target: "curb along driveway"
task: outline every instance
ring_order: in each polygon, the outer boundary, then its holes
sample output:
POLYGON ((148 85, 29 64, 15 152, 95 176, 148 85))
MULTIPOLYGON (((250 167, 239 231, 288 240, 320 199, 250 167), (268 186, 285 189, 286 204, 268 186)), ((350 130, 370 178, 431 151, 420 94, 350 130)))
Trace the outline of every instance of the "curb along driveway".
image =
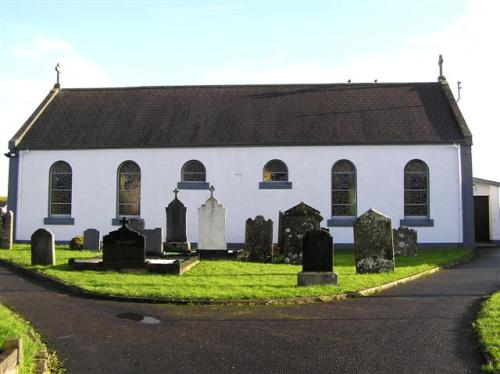
POLYGON ((0 302, 16 309, 40 331, 49 348, 57 351, 69 373, 314 373, 350 372, 356 373, 480 373, 481 355, 470 326, 484 296, 500 288, 500 249, 479 250, 477 260, 372 296, 322 304, 266 306, 178 306, 93 300, 69 296, 25 279, 0 266, 0 302), (151 317, 138 322, 141 316, 151 317))

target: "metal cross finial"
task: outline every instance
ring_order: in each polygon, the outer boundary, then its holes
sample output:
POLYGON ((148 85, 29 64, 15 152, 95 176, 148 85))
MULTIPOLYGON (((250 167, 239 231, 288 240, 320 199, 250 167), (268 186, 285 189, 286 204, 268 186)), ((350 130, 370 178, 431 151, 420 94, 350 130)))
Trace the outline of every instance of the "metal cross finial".
POLYGON ((210 198, 213 198, 213 194, 215 190, 215 188, 212 184, 209 189, 211 194, 210 198))
POLYGON ((122 225, 122 227, 126 227, 127 224, 129 224, 129 220, 126 219, 126 217, 123 217, 120 221, 120 222, 122 225))
POLYGON ((60 74, 61 72, 60 65, 61 64, 57 63, 55 69, 57 76, 57 81, 56 83, 59 87, 60 81, 60 74))
POLYGON ((176 187, 173 192, 175 194, 175 198, 177 198, 177 195, 179 191, 176 187))
POLYGON ((442 55, 439 55, 438 66, 439 64, 439 69, 440 73, 439 74, 439 78, 437 79, 441 79, 444 78, 443 73, 443 59, 442 55))

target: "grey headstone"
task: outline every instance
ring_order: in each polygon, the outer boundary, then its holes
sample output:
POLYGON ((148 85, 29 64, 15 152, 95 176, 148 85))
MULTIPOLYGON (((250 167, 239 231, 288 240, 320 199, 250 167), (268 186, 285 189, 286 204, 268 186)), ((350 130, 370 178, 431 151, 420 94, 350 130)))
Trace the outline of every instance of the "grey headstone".
POLYGON ((166 242, 186 242, 187 240, 186 230, 187 220, 187 209, 181 201, 177 197, 177 193, 175 193, 175 198, 171 201, 166 209, 166 216, 167 220, 166 225, 167 229, 166 238, 166 242))
POLYGON ((83 248, 89 250, 100 250, 101 248, 101 234, 99 230, 95 229, 88 229, 84 231, 83 236, 84 240, 83 244, 83 248))
POLYGON ((227 250, 227 245, 225 235, 226 211, 222 204, 219 204, 217 200, 213 195, 214 187, 210 186, 211 195, 202 206, 198 208, 199 225, 198 226, 198 249, 205 250, 227 250))
POLYGON ((145 229, 145 223, 144 219, 136 218, 132 218, 127 221, 129 221, 128 226, 129 229, 140 232, 140 231, 145 229))
POLYGON ((266 220, 262 215, 257 215, 254 220, 250 218, 246 220, 245 237, 245 249, 249 260, 261 262, 272 261, 273 253, 273 220, 266 220))
POLYGON ((12 249, 13 241, 13 217, 14 215, 12 211, 5 211, 7 212, 2 211, 0 214, 0 249, 12 249))
POLYGON ((302 253, 303 237, 308 231, 320 229, 320 223, 323 219, 319 211, 309 206, 303 202, 284 212, 280 217, 282 224, 280 228, 282 241, 282 245, 280 249, 281 254, 285 256, 285 262, 289 263, 300 264, 302 263, 302 253))
POLYGON ((52 266, 56 264, 55 250, 55 240, 54 236, 52 232, 44 228, 40 228, 33 233, 31 237, 31 264, 34 265, 52 265, 52 266))
POLYGON ((134 265, 144 263, 145 259, 145 243, 144 236, 138 232, 128 229, 127 222, 124 218, 122 221, 122 227, 115 231, 113 231, 103 237, 103 263, 121 263, 130 265, 134 265))
POLYGON ((141 232, 145 238, 146 248, 146 253, 148 254, 163 255, 163 239, 162 228, 156 228, 154 229, 145 229, 141 231, 141 232))
POLYGON ((373 273, 394 271, 395 264, 394 259, 394 251, 392 234, 391 219, 387 216, 373 209, 369 209, 355 221, 354 228, 355 256, 357 273, 373 273))
POLYGON ((393 230, 394 251, 396 256, 416 256, 418 252, 417 237, 417 231, 413 229, 403 226, 401 226, 398 230, 394 229, 393 230))

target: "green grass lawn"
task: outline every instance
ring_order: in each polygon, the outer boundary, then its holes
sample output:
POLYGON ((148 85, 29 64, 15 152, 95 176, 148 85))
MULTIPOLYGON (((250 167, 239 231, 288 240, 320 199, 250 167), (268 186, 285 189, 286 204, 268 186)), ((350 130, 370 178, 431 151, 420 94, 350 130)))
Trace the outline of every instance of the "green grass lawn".
POLYGON ((302 270, 300 265, 273 264, 252 263, 226 260, 203 260, 191 270, 181 276, 160 274, 83 271, 70 271, 67 265, 68 258, 96 257, 96 252, 68 250, 66 246, 58 246, 56 250, 57 266, 30 266, 30 245, 17 245, 11 250, 0 250, 0 258, 7 260, 77 286, 85 290, 106 295, 180 299, 187 300, 211 299, 215 300, 274 299, 301 297, 321 297, 353 292, 380 285, 422 272, 462 257, 470 253, 466 250, 422 250, 417 257, 397 258, 395 273, 356 275, 353 252, 349 250, 335 250, 335 271, 338 275, 338 285, 303 287, 297 287, 297 273, 302 270))
POLYGON ((477 319, 475 323, 475 326, 479 334, 481 342, 489 360, 487 364, 482 367, 485 372, 492 373, 500 373, 500 291, 491 296, 488 300, 484 302, 477 319))
POLYGON ((29 324, 19 316, 6 307, 0 304, 0 347, 3 346, 5 340, 10 338, 21 337, 23 341, 24 351, 24 364, 21 373, 25 374, 34 372, 35 366, 35 357, 38 351, 42 349, 44 346, 40 339, 40 336, 35 332, 33 330, 29 324))

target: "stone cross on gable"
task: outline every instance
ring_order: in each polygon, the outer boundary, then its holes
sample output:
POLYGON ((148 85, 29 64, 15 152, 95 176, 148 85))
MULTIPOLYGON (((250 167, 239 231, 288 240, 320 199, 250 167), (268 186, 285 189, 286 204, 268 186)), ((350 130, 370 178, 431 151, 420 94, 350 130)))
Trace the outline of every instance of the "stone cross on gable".
POLYGON ((173 192, 175 195, 175 199, 177 199, 177 195, 179 192, 179 191, 176 187, 173 191, 173 192))
POLYGON ((59 85, 60 83, 60 75, 61 71, 59 63, 57 63, 55 69, 57 76, 57 83, 55 84, 59 85))
POLYGON ((213 198, 213 194, 215 190, 215 188, 212 184, 209 189, 211 194, 210 198, 213 198))
POLYGON ((444 62, 442 55, 439 55, 438 66, 439 64, 439 79, 445 78, 443 76, 443 60, 444 62))

